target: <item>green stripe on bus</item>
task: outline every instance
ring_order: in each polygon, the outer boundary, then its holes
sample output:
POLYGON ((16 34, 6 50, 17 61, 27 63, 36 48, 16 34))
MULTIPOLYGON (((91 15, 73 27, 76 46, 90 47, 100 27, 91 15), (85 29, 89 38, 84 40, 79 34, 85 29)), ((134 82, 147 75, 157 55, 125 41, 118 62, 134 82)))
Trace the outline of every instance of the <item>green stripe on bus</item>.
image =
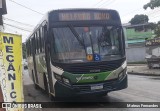
POLYGON ((89 74, 74 74, 66 72, 65 72, 61 75, 67 78, 73 83, 87 83, 94 82, 92 83, 96 82, 100 82, 105 80, 105 78, 113 71, 110 71, 106 72, 97 73, 89 74))

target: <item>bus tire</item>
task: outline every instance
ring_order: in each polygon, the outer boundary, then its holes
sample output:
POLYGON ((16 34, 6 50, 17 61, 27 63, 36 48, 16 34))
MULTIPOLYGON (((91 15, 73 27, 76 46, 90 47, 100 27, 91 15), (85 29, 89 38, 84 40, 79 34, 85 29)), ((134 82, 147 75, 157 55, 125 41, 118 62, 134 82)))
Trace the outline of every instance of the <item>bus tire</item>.
POLYGON ((32 69, 32 76, 34 87, 37 91, 39 88, 39 87, 35 82, 34 73, 32 69))

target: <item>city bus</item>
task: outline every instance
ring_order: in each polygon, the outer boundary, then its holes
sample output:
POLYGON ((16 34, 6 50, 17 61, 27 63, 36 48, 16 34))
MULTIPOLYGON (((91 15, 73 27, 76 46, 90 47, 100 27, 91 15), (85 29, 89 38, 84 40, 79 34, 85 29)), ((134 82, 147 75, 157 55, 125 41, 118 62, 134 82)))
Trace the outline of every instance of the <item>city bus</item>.
POLYGON ((50 98, 61 97, 66 97, 89 96, 105 96, 109 92, 123 89, 127 88, 128 84, 127 80, 127 76, 125 48, 125 39, 123 29, 121 22, 120 17, 117 11, 113 10, 105 9, 62 9, 58 10, 54 10, 47 13, 40 22, 35 28, 26 41, 27 54, 28 68, 29 74, 32 79, 34 83, 35 88, 39 88, 43 89, 48 93, 50 98))

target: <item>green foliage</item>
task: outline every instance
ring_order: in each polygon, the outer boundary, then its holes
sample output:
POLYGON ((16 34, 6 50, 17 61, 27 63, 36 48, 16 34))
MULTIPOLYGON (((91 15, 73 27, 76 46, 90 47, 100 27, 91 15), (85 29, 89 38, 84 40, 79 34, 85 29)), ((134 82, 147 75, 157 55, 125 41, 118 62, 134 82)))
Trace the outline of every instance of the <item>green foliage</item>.
POLYGON ((149 25, 147 25, 147 29, 148 28, 152 30, 156 30, 154 29, 158 26, 157 25, 156 23, 149 23, 149 25))
POLYGON ((139 24, 148 23, 149 19, 147 15, 146 15, 140 14, 142 15, 136 15, 131 19, 130 23, 133 25, 139 24))
POLYGON ((24 42, 22 45, 23 58, 24 59, 26 59, 26 46, 24 42))
POLYGON ((160 0, 150 0, 150 2, 144 5, 143 8, 146 9, 149 7, 149 8, 153 9, 160 6, 160 0))
MULTIPOLYGON (((144 5, 143 8, 146 9, 149 7, 149 8, 153 9, 157 7, 160 7, 160 0, 150 0, 150 2, 144 5)), ((156 37, 160 37, 160 22, 159 20, 154 29, 154 30, 156 37)))
POLYGON ((157 26, 155 30, 155 33, 156 37, 160 37, 160 20, 157 24, 157 26))
MULTIPOLYGON (((143 24, 148 23, 149 19, 147 15, 142 14, 138 15, 138 14, 134 16, 130 21, 131 25, 143 24)), ((135 27, 135 30, 141 31, 145 29, 145 31, 147 27, 143 26, 139 26, 135 27)))

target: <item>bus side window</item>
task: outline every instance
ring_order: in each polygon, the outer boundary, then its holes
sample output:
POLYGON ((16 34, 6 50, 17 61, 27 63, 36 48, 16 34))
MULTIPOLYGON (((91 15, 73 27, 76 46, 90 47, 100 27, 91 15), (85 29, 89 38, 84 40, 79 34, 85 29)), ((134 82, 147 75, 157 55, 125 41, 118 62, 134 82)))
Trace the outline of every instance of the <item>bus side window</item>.
POLYGON ((42 43, 43 49, 43 53, 45 50, 45 39, 47 35, 47 25, 44 25, 42 29, 42 36, 43 34, 42 39, 43 39, 42 43))
POLYGON ((39 49, 41 50, 39 50, 41 54, 42 50, 42 39, 41 28, 40 28, 38 32, 39 32, 39 49))
POLYGON ((29 48, 28 46, 28 53, 30 57, 31 54, 31 49, 30 51, 31 47, 31 43, 29 39, 28 44, 29 48))
POLYGON ((43 27, 40 28, 41 41, 41 51, 44 52, 44 38, 43 27))
POLYGON ((27 54, 29 58, 29 39, 27 42, 27 54))
POLYGON ((40 39, 39 34, 39 29, 37 32, 37 54, 41 52, 39 50, 40 48, 40 44, 39 43, 40 39))
POLYGON ((37 45, 36 40, 36 34, 34 34, 34 54, 36 54, 37 45))
POLYGON ((32 39, 30 39, 30 55, 32 55, 32 39))
POLYGON ((36 53, 37 46, 36 39, 36 34, 34 34, 34 36, 35 42, 34 40, 35 44, 35 55, 36 53))
POLYGON ((29 56, 28 51, 29 51, 28 46, 28 42, 27 40, 26 44, 27 56, 28 57, 29 56))
POLYGON ((37 33, 35 33, 35 37, 36 49, 36 54, 38 54, 38 38, 37 33))
POLYGON ((35 35, 33 35, 32 42, 32 48, 33 54, 36 54, 36 46, 35 39, 35 35))
POLYGON ((34 55, 35 54, 35 50, 34 52, 35 48, 34 37, 34 35, 32 35, 31 38, 31 55, 34 55))

